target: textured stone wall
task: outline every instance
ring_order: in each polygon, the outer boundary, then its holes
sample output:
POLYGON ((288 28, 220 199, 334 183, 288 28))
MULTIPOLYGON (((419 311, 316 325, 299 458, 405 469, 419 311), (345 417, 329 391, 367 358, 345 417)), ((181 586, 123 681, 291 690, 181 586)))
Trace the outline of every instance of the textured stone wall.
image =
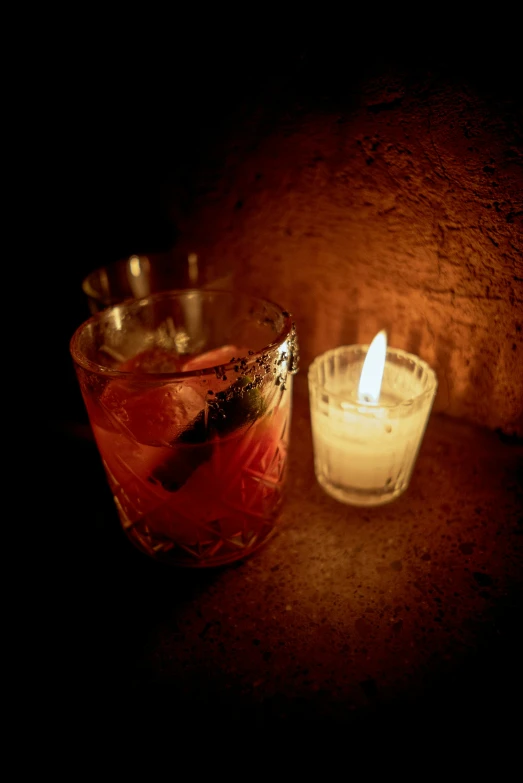
POLYGON ((510 97, 488 98, 479 90, 426 75, 415 78, 397 71, 394 75, 366 77, 346 101, 341 94, 324 102, 294 99, 267 107, 252 105, 238 112, 235 126, 220 135, 196 175, 185 211, 173 204, 173 217, 180 229, 181 245, 231 273, 238 287, 273 298, 293 312, 299 330, 303 373, 315 355, 339 344, 370 341, 378 330, 387 327, 390 344, 419 354, 434 367, 440 380, 435 409, 508 434, 523 435, 523 160, 521 115, 510 97))

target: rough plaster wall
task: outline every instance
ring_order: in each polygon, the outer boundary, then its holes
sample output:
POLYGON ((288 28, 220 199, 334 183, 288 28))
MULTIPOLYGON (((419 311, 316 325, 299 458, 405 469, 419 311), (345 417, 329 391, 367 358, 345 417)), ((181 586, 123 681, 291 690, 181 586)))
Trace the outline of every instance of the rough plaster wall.
POLYGON ((343 103, 323 109, 297 104, 270 111, 261 109, 244 112, 214 151, 214 158, 205 161, 189 213, 175 215, 188 249, 198 250, 201 258, 231 272, 237 286, 273 298, 293 312, 299 331, 303 373, 315 355, 341 343, 369 342, 379 329, 387 327, 390 344, 419 354, 436 369, 440 384, 434 409, 507 433, 523 435, 523 155, 520 117, 511 105, 487 101, 472 89, 421 79, 414 83, 401 75, 367 80, 349 109, 343 103))

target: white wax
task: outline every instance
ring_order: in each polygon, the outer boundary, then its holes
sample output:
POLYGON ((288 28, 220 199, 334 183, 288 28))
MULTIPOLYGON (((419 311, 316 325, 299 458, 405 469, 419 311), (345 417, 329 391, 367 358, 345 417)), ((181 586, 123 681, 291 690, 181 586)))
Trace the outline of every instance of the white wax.
POLYGON ((375 407, 368 406, 352 407, 348 410, 341 410, 333 405, 325 405, 311 411, 311 420, 315 445, 315 455, 320 472, 326 474, 333 484, 364 490, 381 489, 395 484, 402 473, 410 473, 411 465, 416 455, 425 422, 424 412, 419 410, 407 416, 397 417, 384 406, 378 403, 375 407))

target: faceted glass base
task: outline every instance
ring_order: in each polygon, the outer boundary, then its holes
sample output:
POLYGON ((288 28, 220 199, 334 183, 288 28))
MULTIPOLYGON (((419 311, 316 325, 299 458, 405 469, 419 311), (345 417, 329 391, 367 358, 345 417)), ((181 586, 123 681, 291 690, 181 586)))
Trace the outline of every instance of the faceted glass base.
POLYGON ((363 507, 382 506, 396 499, 406 491, 408 485, 404 484, 398 485, 394 488, 386 487, 382 489, 360 489, 348 486, 344 486, 333 484, 326 479, 321 473, 317 473, 317 480, 326 493, 338 501, 350 505, 363 507))

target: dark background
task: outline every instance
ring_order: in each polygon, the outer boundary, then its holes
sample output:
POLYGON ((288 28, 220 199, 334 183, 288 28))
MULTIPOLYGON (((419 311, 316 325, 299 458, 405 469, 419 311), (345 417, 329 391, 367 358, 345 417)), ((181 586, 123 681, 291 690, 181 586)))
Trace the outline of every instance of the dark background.
POLYGON ((192 23, 178 31, 175 42, 96 40, 85 50, 81 42, 70 41, 70 58, 64 58, 52 88, 63 127, 57 128, 56 151, 66 180, 59 195, 56 229, 65 227, 59 216, 63 209, 68 218, 67 232, 76 249, 76 259, 67 263, 83 274, 101 263, 135 252, 166 248, 175 243, 179 233, 171 215, 174 201, 183 209, 191 209, 194 179, 219 138, 227 137, 242 110, 301 104, 313 111, 334 104, 347 107, 357 104, 360 85, 370 76, 386 75, 397 68, 409 71, 414 79, 424 72, 469 85, 493 100, 520 93, 518 78, 518 50, 509 21, 499 30, 495 21, 471 22, 471 27, 456 27, 455 21, 419 20, 399 17, 366 21, 355 18, 346 31, 333 20, 332 26, 306 21, 294 28, 260 30, 256 24, 249 28, 201 30, 192 23))
POLYGON ((300 104, 317 111, 331 103, 349 107, 358 101, 359 87, 368 76, 386 75, 397 68, 412 72, 413 79, 424 72, 465 83, 495 100, 507 95, 520 95, 516 34, 510 20, 495 20, 418 19, 397 13, 372 19, 361 13, 346 20, 299 19, 296 24, 233 24, 237 21, 186 18, 173 26, 171 38, 159 23, 154 35, 123 30, 84 29, 60 42, 56 50, 49 46, 36 97, 45 114, 38 127, 48 145, 40 150, 42 167, 55 179, 39 184, 47 186, 47 205, 54 213, 47 230, 59 246, 66 238, 75 254, 59 253, 63 270, 74 269, 77 276, 127 253, 171 247, 178 237, 171 215, 174 200, 190 210, 193 181, 217 139, 232 131, 240 109, 300 104))
MULTIPOLYGON (((97 267, 133 253, 161 251, 175 246, 181 235, 176 216, 192 211, 197 196, 199 179, 218 142, 226 139, 246 112, 303 106, 312 111, 333 106, 347 108, 358 103, 359 91, 366 78, 386 75, 399 67, 416 78, 425 73, 469 84, 491 101, 519 98, 517 27, 509 18, 455 19, 433 10, 430 15, 415 17, 400 10, 378 11, 349 8, 345 18, 320 14, 272 19, 267 15, 250 20, 188 11, 172 20, 78 18, 68 32, 45 41, 41 57, 35 59, 35 89, 33 100, 25 99, 30 143, 36 154, 24 227, 41 249, 35 256, 40 289, 45 288, 59 308, 44 306, 53 328, 49 346, 56 366, 68 363, 68 341, 73 331, 88 314, 80 286, 84 275, 97 267)), ((46 404, 52 419, 84 416, 68 369, 63 370, 71 393, 62 397, 57 411, 51 393, 46 404)))

